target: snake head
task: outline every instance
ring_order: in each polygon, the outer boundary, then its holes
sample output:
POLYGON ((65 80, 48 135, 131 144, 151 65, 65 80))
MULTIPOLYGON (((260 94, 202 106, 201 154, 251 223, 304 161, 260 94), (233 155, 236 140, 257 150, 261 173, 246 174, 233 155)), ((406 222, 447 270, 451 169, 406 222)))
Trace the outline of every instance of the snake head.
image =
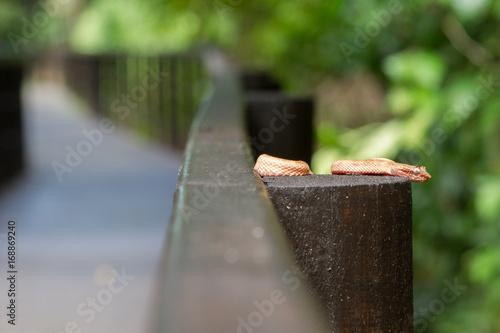
POLYGON ((403 165, 400 164, 392 170, 392 174, 401 177, 408 177, 411 181, 424 183, 431 178, 431 175, 427 172, 424 166, 417 167, 419 166, 403 165))

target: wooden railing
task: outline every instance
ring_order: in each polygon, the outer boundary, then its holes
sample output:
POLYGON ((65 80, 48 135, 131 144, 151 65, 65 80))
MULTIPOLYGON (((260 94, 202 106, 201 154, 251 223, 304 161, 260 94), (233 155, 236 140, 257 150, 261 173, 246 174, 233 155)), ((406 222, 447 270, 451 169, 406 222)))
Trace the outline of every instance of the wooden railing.
POLYGON ((276 85, 264 83, 272 92, 255 92, 259 85, 252 81, 243 86, 254 92, 244 92, 234 71, 217 55, 211 54, 208 63, 214 83, 214 91, 209 100, 198 109, 185 152, 185 160, 180 172, 158 289, 153 332, 346 332, 413 332, 411 216, 411 187, 409 179, 393 177, 316 175, 301 177, 259 177, 253 170, 253 154, 272 152, 279 157, 309 160, 311 149, 312 103, 306 98, 288 96, 276 90, 276 85))
POLYGON ((114 117, 146 134, 178 147, 185 147, 185 157, 178 181, 168 235, 156 288, 152 333, 207 332, 409 332, 413 332, 411 214, 411 186, 408 179, 393 177, 316 175, 304 177, 260 177, 253 172, 254 158, 264 152, 280 157, 311 161, 313 104, 309 97, 292 97, 279 91, 279 85, 262 75, 246 75, 244 80, 217 54, 206 55, 203 63, 196 57, 166 56, 162 57, 108 56, 73 59, 87 69, 71 71, 67 79, 91 101, 102 117, 114 117), (70 76, 86 77, 87 85, 80 87, 70 76))
POLYGON ((98 55, 92 56, 75 54, 65 57, 65 73, 67 85, 71 88, 88 103, 90 107, 102 117, 111 118, 114 122, 129 127, 143 137, 155 139, 174 147, 184 148, 194 114, 207 90, 208 78, 198 56, 190 55, 169 55, 151 56, 129 55, 98 55))
POLYGON ((263 183, 252 169, 253 162, 243 120, 243 98, 236 75, 218 56, 211 56, 209 61, 215 89, 209 101, 198 110, 192 129, 178 183, 168 238, 163 259, 163 268, 159 286, 159 295, 154 332, 327 332, 319 316, 320 307, 311 294, 295 261, 263 183))

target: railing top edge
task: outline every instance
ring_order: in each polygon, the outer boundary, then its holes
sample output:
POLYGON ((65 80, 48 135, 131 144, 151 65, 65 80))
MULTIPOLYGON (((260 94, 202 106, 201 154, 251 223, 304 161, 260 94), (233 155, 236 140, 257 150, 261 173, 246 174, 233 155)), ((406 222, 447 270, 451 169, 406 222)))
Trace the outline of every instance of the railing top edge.
POLYGON ((215 87, 211 100, 197 116, 185 154, 185 161, 180 174, 164 261, 165 270, 162 279, 161 310, 157 332, 228 332, 235 331, 248 324, 248 316, 256 311, 256 302, 272 302, 275 314, 265 318, 259 327, 265 331, 310 332, 326 332, 317 317, 316 306, 309 293, 306 283, 296 276, 293 257, 263 183, 252 169, 252 159, 243 127, 242 102, 237 76, 221 55, 210 53, 204 56, 209 71, 212 75, 215 87))

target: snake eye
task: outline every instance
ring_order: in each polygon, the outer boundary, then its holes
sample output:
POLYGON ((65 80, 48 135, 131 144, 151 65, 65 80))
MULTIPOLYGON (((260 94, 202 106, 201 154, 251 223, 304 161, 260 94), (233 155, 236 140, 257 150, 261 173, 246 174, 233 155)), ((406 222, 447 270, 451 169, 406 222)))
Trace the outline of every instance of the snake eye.
POLYGON ((419 168, 415 168, 414 167, 413 172, 415 175, 419 175, 420 173, 420 169, 419 168))

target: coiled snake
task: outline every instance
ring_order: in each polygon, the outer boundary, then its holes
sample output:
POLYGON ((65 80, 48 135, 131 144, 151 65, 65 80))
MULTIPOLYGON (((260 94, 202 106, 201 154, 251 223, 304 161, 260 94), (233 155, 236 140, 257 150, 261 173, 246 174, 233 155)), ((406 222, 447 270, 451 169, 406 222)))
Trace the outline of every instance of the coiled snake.
MULTIPOLYGON (((426 170, 424 166, 414 166, 395 162, 389 159, 383 158, 373 158, 366 160, 339 160, 332 163, 331 170, 331 174, 351 174, 374 175, 385 175, 402 177, 406 177, 415 182, 425 182, 432 177, 426 170)), ((313 174, 306 162, 290 160, 275 157, 265 154, 261 154, 257 160, 254 169, 261 177, 270 176, 296 176, 309 175, 313 174)))

